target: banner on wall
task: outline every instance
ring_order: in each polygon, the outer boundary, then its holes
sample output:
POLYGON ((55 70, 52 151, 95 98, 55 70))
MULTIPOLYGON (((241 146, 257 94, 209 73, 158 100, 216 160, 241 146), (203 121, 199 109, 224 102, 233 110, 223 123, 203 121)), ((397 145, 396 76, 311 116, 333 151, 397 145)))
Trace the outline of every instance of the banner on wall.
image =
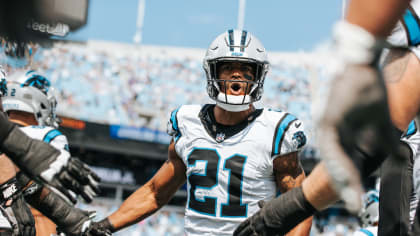
POLYGON ((110 128, 110 135, 112 138, 121 139, 128 139, 142 141, 153 142, 165 144, 169 144, 171 139, 171 136, 170 136, 165 132, 144 127, 135 127, 115 125, 111 125, 110 128))

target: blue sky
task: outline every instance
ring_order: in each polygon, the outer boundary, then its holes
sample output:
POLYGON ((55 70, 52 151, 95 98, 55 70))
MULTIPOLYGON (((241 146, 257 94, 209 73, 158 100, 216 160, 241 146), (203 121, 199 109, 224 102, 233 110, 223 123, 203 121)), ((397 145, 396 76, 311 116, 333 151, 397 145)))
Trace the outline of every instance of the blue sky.
MULTIPOLYGON (((341 0, 323 0, 319 1, 299 0, 288 1, 280 0, 246 0, 246 7, 244 28, 257 36, 269 51, 293 51, 302 50, 309 51, 325 40, 329 39, 333 23, 341 17, 341 0)), ((206 48, 215 37, 227 29, 237 27, 238 0, 146 0, 143 34, 143 44, 150 45, 178 46, 183 47, 206 48)), ((138 0, 90 0, 88 22, 86 26, 77 32, 70 35, 69 39, 80 40, 92 39, 116 41, 131 43, 136 30, 137 8, 138 0)))

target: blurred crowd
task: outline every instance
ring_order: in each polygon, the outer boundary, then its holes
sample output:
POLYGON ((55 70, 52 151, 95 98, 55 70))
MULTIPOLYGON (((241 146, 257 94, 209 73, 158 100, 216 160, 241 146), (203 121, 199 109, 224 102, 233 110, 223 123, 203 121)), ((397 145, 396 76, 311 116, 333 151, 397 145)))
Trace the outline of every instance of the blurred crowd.
MULTIPOLYGON (((89 121, 107 124, 117 124, 140 127, 145 127, 165 131, 167 119, 172 110, 183 104, 211 103, 206 92, 206 80, 201 64, 206 50, 196 49, 187 49, 126 45, 119 45, 115 43, 89 42, 84 44, 70 43, 55 44, 52 48, 38 50, 32 62, 32 67, 52 81, 53 86, 57 89, 59 114, 89 121)), ((311 80, 318 76, 318 69, 305 54, 300 55, 292 54, 273 54, 269 55, 272 62, 271 70, 266 79, 264 87, 265 91, 262 100, 257 105, 276 109, 287 110, 305 122, 307 128, 311 128, 310 116, 311 80)))

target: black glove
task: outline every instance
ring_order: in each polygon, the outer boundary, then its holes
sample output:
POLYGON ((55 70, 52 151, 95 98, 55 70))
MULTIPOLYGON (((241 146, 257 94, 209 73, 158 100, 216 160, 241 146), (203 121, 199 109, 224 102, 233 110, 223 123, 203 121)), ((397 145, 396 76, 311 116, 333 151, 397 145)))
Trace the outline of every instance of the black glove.
POLYGON ((35 236, 36 233, 35 228, 35 222, 33 216, 20 191, 20 187, 15 177, 14 177, 5 183, 0 186, 2 201, 3 205, 5 206, 4 209, 10 222, 13 227, 14 233, 15 235, 24 236, 35 236))
MULTIPOLYGON (((260 209, 259 211, 247 219, 238 226, 233 235, 238 236, 258 235, 265 236, 274 236, 279 235, 276 231, 276 229, 274 228, 269 227, 265 224, 264 219, 263 213, 260 209)), ((266 203, 262 200, 258 202, 258 207, 263 208, 266 203)))
POLYGON ((113 227, 112 226, 107 219, 108 218, 106 218, 101 221, 97 222, 94 222, 89 219, 85 219, 85 221, 81 221, 80 223, 74 225, 73 227, 64 229, 62 228, 58 228, 57 231, 59 232, 63 232, 67 236, 111 236, 113 227))
POLYGON ((5 212, 6 211, 13 226, 15 233, 15 235, 24 236, 36 236, 35 221, 31 212, 28 206, 25 201, 24 202, 23 196, 18 196, 20 197, 15 198, 11 204, 11 205, 5 208, 5 212))
POLYGON ((0 150, 4 152, 18 167, 32 178, 48 184, 57 189, 63 193, 75 203, 75 200, 67 190, 73 191, 74 193, 79 194, 89 203, 99 192, 99 178, 96 174, 92 172, 88 166, 76 158, 72 157, 66 152, 61 152, 49 145, 41 141, 32 139, 27 136, 15 126, 9 127, 7 121, 0 112, 0 128, 3 126, 11 131, 6 135, 3 131, 0 134, 0 150))
POLYGON ((114 229, 112 225, 107 218, 104 219, 98 222, 92 222, 92 223, 88 229, 87 229, 83 235, 84 236, 111 236, 114 231, 114 229))
MULTIPOLYGON (((69 218, 69 221, 65 222, 63 219, 62 222, 57 223, 57 232, 62 232, 67 236, 84 236, 91 226, 92 222, 92 218, 94 218, 97 212, 93 212, 85 211, 75 208, 73 208, 73 209, 69 215, 63 218, 69 218)), ((58 220, 54 220, 55 224, 58 220)))
POLYGON ((378 65, 383 48, 389 46, 386 41, 373 35, 361 27, 346 21, 340 21, 333 29, 333 43, 330 56, 331 61, 327 62, 332 79, 329 84, 328 94, 324 94, 320 100, 325 101, 313 110, 319 111, 319 116, 315 114, 317 139, 320 155, 330 176, 330 182, 335 191, 344 202, 347 209, 353 213, 357 213, 362 206, 361 196, 364 192, 361 180, 381 164, 384 158, 380 159, 380 155, 385 156, 390 153, 398 153, 398 142, 400 138, 393 131, 388 105, 387 92, 384 79, 378 65), (356 157, 357 153, 365 153, 369 156, 377 156, 379 159, 373 158, 356 157))
POLYGON ((336 192, 345 203, 346 208, 356 214, 362 206, 361 197, 364 191, 360 180, 367 176, 380 165, 385 157, 390 153, 396 153, 398 149, 398 142, 400 138, 393 128, 388 108, 385 85, 380 73, 376 67, 365 65, 347 65, 343 70, 331 83, 330 91, 323 114, 318 125, 318 140, 321 157, 331 178, 331 182, 336 192), (359 155, 360 152, 368 155, 359 155))
POLYGON ((69 159, 69 160, 66 166, 62 170, 56 177, 57 179, 53 181, 49 184, 58 190, 62 193, 74 203, 76 202, 73 192, 76 194, 80 194, 86 202, 91 202, 96 195, 100 192, 99 186, 100 178, 84 163, 77 158, 73 157, 69 159))
POLYGON ((259 211, 240 224, 233 233, 234 236, 257 236, 255 235, 267 236, 284 235, 292 229, 298 224, 313 214, 316 210, 306 199, 303 194, 301 187, 297 187, 264 204, 261 202, 258 203, 261 208, 259 211))

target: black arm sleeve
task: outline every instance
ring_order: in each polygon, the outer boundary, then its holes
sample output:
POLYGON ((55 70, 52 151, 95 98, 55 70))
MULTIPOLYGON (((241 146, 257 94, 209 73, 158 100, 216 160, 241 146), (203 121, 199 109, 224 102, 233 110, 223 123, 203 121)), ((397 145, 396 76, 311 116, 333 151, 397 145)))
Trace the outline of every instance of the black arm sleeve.
POLYGON ((264 221, 267 226, 272 228, 276 228, 280 230, 278 233, 286 234, 288 232, 301 222, 315 213, 316 209, 307 201, 304 195, 301 187, 296 187, 287 192, 283 194, 279 197, 269 202, 263 207, 263 211, 264 221))
POLYGON ((27 201, 34 196, 38 196, 39 197, 38 195, 43 188, 43 184, 41 184, 29 178, 26 174, 21 171, 20 171, 16 174, 16 178, 19 185, 20 186, 23 188, 23 195, 27 201))
POLYGON ((74 226, 75 227, 82 223, 89 218, 89 213, 74 207, 63 199, 58 195, 51 190, 43 199, 36 199, 32 198, 27 202, 29 203, 43 214, 49 218, 61 228, 67 229, 74 226))
POLYGON ((8 119, 5 113, 4 112, 0 112, 0 143, 2 143, 9 134, 15 125, 11 122, 8 119))
POLYGON ((407 143, 400 141, 400 149, 405 151, 405 155, 401 155, 398 157, 391 155, 385 160, 380 169, 380 189, 379 214, 378 235, 407 235, 410 228, 410 199, 413 189, 413 153, 407 143))
MULTIPOLYGON (((47 169, 52 162, 60 155, 60 151, 49 145, 39 140, 35 140, 30 138, 26 135, 16 126, 12 126, 10 131, 3 140, 0 144, 0 150, 4 152, 19 168, 32 177, 38 177, 43 171, 47 169)), ((5 122, 0 114, 0 125, 5 122)))

